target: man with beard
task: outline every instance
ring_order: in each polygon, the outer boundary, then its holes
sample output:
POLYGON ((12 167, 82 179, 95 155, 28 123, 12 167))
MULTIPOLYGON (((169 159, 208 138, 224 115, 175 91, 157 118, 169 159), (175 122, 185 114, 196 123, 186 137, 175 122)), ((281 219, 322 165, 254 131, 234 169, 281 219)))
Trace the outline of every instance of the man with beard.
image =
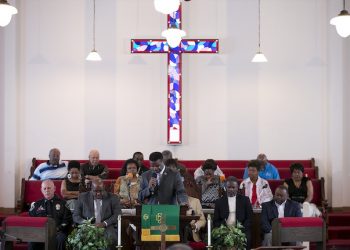
POLYGON ((142 174, 141 190, 139 193, 139 200, 145 204, 154 205, 154 204, 175 205, 188 205, 188 200, 183 183, 183 182, 179 173, 173 171, 169 168, 164 165, 163 160, 163 156, 161 152, 154 152, 149 155, 150 166, 150 170, 142 174))

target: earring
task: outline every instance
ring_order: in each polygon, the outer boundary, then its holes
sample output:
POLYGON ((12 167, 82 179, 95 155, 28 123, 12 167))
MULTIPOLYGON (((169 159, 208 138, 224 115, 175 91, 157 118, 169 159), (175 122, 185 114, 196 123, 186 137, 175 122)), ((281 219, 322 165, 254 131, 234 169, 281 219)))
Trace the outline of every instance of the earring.
POLYGON ((71 177, 71 174, 67 174, 67 178, 70 179, 71 179, 72 175, 71 177))

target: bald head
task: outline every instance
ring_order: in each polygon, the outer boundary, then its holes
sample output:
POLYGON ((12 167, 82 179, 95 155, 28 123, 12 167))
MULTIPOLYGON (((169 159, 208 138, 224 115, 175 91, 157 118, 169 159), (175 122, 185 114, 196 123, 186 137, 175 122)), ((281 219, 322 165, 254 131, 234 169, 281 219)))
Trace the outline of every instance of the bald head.
POLYGON ((54 197, 55 190, 55 186, 52 180, 46 180, 42 182, 41 187, 41 191, 45 198, 46 199, 50 200, 51 199, 54 197))
POLYGON ((54 148, 50 150, 49 155, 49 163, 52 165, 58 165, 60 160, 60 153, 59 149, 55 148, 54 148))
POLYGON ((257 156, 257 160, 261 161, 263 166, 265 166, 268 161, 268 160, 265 154, 262 153, 257 156))
POLYGON ((98 150, 94 149, 90 151, 89 156, 89 161, 91 165, 95 167, 96 166, 99 164, 100 155, 98 150))

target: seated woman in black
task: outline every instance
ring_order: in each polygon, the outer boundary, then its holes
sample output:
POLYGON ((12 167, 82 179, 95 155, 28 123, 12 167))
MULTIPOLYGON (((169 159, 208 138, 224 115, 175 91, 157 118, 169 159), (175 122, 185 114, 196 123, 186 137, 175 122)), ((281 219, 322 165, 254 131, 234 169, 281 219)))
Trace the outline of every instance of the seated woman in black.
POLYGON ((311 202, 313 198, 313 187, 312 182, 309 178, 304 176, 304 168, 302 164, 298 163, 293 163, 290 167, 291 177, 293 178, 287 179, 285 180, 284 184, 288 189, 289 196, 291 200, 301 203, 307 202, 311 203, 311 202))
POLYGON ((80 186, 81 182, 80 167, 80 163, 77 161, 73 160, 69 162, 68 167, 68 173, 66 178, 62 181, 61 186, 61 194, 63 198, 67 201, 67 205, 69 206, 70 210, 74 210, 74 205, 79 195, 80 186))

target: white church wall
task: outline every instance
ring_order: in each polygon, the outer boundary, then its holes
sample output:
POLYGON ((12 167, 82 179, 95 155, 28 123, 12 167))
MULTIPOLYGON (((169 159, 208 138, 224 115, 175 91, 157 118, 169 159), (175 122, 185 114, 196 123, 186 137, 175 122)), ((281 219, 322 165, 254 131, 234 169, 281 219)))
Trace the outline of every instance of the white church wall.
MULTIPOLYGON (((265 64, 254 64, 250 62, 257 49, 257 0, 206 0, 185 2, 183 8, 183 28, 187 33, 187 38, 220 38, 220 53, 216 55, 183 55, 183 143, 180 147, 166 145, 166 55, 156 54, 131 55, 130 50, 130 38, 161 38, 160 34, 166 27, 166 18, 154 10, 152 0, 96 0, 96 48, 104 60, 94 63, 85 61, 85 57, 92 48, 92 1, 51 1, 27 0, 16 3, 19 7, 17 30, 18 44, 13 46, 9 41, 2 47, 20 50, 15 68, 19 89, 9 89, 10 82, 3 82, 5 90, 14 98, 3 110, 15 110, 18 104, 20 122, 13 127, 7 126, 11 141, 15 142, 12 155, 4 156, 5 160, 21 167, 20 176, 28 176, 31 157, 47 158, 49 149, 56 146, 61 149, 63 159, 86 159, 90 148, 98 148, 103 159, 125 159, 130 157, 135 150, 145 152, 145 158, 154 150, 171 149, 179 159, 252 159, 260 152, 264 152, 272 159, 304 159, 315 157, 322 176, 327 177, 328 196, 337 194, 331 188, 331 176, 338 181, 343 178, 339 171, 343 171, 345 159, 341 151, 349 145, 341 143, 343 134, 342 106, 348 103, 343 103, 342 78, 337 76, 338 65, 342 63, 342 49, 335 34, 330 34, 329 17, 338 13, 337 4, 320 1, 299 0, 293 1, 267 0, 262 2, 262 50, 270 61, 265 64)), ((343 206, 350 204, 342 195, 336 199, 334 205, 343 206)), ((350 116, 345 109, 344 114, 344 123, 349 122, 350 116)), ((7 54, 6 59, 12 58, 14 54, 7 54)), ((19 176, 14 176, 18 183, 19 176)))

